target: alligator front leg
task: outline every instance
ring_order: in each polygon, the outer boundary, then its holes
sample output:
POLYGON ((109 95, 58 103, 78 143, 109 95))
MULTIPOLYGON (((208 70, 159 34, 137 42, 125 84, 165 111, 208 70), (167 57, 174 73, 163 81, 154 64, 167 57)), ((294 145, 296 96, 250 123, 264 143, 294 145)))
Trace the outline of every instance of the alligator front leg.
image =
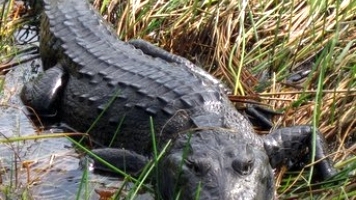
MULTIPOLYGON (((109 163, 115 167, 128 174, 135 176, 137 176, 139 173, 145 166, 148 162, 147 158, 135 152, 123 149, 111 148, 99 148, 101 149, 96 149, 92 150, 93 153, 102 159, 109 163)), ((98 160, 92 157, 93 161, 93 169, 98 170, 112 172, 114 171, 98 160)))
MULTIPOLYGON (((294 127, 280 128, 267 135, 265 139, 264 146, 270 159, 270 165, 274 168, 283 164, 289 165, 290 163, 295 164, 295 162, 300 155, 308 149, 310 154, 312 147, 312 140, 313 128, 310 126, 296 126, 294 127)), ((316 170, 319 175, 324 179, 328 178, 334 175, 336 171, 333 167, 329 158, 326 158, 326 143, 323 136, 319 131, 320 130, 315 130, 316 134, 315 155, 315 161, 322 160, 316 164, 316 170)))
POLYGON ((27 106, 31 107, 38 114, 43 117, 54 116, 56 113, 56 108, 55 104, 58 99, 58 97, 62 90, 61 88, 65 85, 66 79, 65 73, 62 67, 58 65, 47 70, 42 74, 41 74, 32 82, 25 83, 25 84, 21 92, 20 97, 23 103, 27 106))

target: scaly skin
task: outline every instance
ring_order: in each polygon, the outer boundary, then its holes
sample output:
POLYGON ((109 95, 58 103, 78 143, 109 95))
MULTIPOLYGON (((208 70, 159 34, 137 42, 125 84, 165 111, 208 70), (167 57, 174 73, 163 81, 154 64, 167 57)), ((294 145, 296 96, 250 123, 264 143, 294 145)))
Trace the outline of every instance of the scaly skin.
MULTIPOLYGON (((272 199, 274 194, 273 168, 296 158, 295 148, 304 149, 310 146, 310 137, 313 131, 309 126, 282 129, 264 137, 255 134, 250 124, 232 105, 218 81, 202 70, 186 64, 186 60, 144 43, 131 42, 138 48, 142 48, 143 52, 129 44, 119 40, 97 12, 85 0, 42 0, 38 7, 43 9, 40 38, 40 52, 46 72, 32 84, 28 84, 23 90, 21 96, 23 102, 41 113, 56 111, 61 120, 77 131, 88 132, 93 139, 105 146, 116 147, 95 150, 99 155, 121 167, 124 160, 129 162, 127 167, 137 171, 137 166, 142 166, 152 154, 152 143, 149 119, 153 118, 155 135, 159 150, 171 139, 172 144, 166 155, 159 164, 159 172, 163 173, 158 178, 158 185, 162 199, 172 199, 180 190, 182 199, 194 199, 196 190, 201 186, 200 199, 272 199)), ((335 173, 329 161, 325 160, 316 165, 324 177, 329 177, 335 173)), ((325 156, 324 144, 321 134, 317 131, 317 149, 316 160, 325 156)))

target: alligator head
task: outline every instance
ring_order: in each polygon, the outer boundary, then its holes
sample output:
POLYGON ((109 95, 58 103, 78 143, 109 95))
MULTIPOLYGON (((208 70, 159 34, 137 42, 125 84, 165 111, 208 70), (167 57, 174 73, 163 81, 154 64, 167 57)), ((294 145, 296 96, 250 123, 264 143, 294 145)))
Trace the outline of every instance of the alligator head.
POLYGON ((212 199, 229 199, 233 200, 240 199, 273 199, 274 189, 274 185, 273 172, 269 163, 269 159, 263 147, 244 140, 240 135, 227 130, 219 129, 213 130, 204 130, 196 132, 192 134, 183 134, 175 141, 170 151, 160 164, 158 180, 158 186, 163 199, 172 199, 179 195, 181 199, 212 199))

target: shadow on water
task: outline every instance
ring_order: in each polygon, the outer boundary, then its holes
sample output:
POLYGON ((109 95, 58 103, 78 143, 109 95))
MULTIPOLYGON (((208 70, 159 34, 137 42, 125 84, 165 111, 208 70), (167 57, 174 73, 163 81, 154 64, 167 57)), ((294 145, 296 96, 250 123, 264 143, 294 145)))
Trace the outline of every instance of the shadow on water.
MULTIPOLYGON (((0 195, 0 199, 16 199, 23 198, 25 193, 31 199, 74 199, 78 197, 78 193, 79 187, 82 181, 83 171, 80 166, 80 156, 74 149, 71 143, 65 138, 26 139, 26 137, 47 133, 51 130, 43 131, 38 131, 33 125, 24 112, 25 108, 20 100, 19 95, 25 79, 29 79, 28 74, 32 75, 42 61, 36 59, 19 65, 10 70, 5 76, 0 77, 4 82, 0 95, 0 195), (23 138, 15 142, 6 142, 10 138, 23 138), (27 162, 29 167, 25 168, 27 162)), ((121 188, 121 183, 120 178, 104 176, 89 172, 87 184, 82 190, 79 199, 99 199, 99 195, 95 191, 101 188, 121 188)), ((23 55, 18 57, 21 59, 29 55, 23 55)))

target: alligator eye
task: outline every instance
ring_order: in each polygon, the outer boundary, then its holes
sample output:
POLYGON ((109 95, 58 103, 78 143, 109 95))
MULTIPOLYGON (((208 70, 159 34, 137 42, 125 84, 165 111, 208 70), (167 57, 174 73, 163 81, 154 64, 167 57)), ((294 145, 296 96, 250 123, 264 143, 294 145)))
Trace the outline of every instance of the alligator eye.
POLYGON ((242 159, 236 159, 232 161, 232 168, 237 172, 242 175, 247 175, 251 174, 254 164, 254 159, 240 160, 242 159))
POLYGON ((211 167, 211 164, 208 159, 201 158, 199 159, 189 159, 185 160, 186 166, 193 171, 196 175, 200 176, 204 175, 208 172, 211 167))

